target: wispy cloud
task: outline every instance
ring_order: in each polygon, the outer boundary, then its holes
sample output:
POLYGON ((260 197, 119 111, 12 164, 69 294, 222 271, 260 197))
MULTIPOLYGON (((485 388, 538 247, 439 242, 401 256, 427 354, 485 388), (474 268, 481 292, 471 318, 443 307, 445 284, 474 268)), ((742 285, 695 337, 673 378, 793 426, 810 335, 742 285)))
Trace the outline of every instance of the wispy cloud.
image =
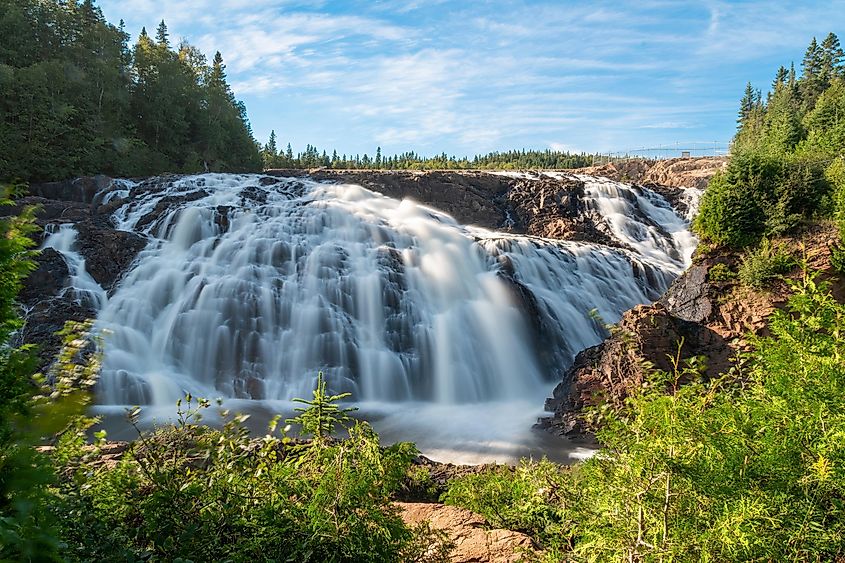
POLYGON ((164 17, 174 37, 184 37, 208 53, 222 51, 234 91, 247 102, 255 133, 263 140, 275 128, 282 139, 350 152, 373 152, 377 144, 387 152, 410 150, 464 154, 517 147, 561 147, 608 151, 699 137, 727 140, 733 132, 736 102, 747 79, 765 89, 778 65, 799 59, 810 37, 845 28, 845 0, 803 2, 706 0, 702 2, 659 0, 584 1, 528 0, 519 3, 500 0, 467 3, 454 0, 180 0, 101 0, 101 4, 110 20, 124 18, 130 31, 153 27, 164 17))

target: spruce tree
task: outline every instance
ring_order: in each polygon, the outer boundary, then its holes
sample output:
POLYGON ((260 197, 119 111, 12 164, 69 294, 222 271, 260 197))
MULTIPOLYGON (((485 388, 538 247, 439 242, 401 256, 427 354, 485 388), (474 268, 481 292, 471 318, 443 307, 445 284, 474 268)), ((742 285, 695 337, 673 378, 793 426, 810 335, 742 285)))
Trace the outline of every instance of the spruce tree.
POLYGON ((168 29, 164 20, 162 19, 158 26, 157 30, 156 37, 157 44, 161 47, 166 48, 170 48, 169 40, 169 36, 168 29))
POLYGON ((838 76, 843 76, 843 60, 845 57, 838 38, 834 33, 830 33, 821 44, 821 64, 820 73, 824 80, 829 81, 838 76))
POLYGON ((756 102, 756 95, 751 82, 747 82, 744 94, 740 103, 740 108, 737 121, 738 127, 741 128, 748 118, 755 106, 756 102))

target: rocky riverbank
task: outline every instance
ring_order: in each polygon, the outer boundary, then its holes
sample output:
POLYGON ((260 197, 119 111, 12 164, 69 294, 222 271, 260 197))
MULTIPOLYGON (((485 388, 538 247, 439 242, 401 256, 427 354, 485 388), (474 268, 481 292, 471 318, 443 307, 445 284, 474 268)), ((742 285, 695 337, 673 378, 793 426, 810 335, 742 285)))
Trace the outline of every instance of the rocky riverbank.
MULTIPOLYGON (((650 366, 666 371, 672 370, 672 359, 684 361, 697 356, 705 359, 705 376, 713 378, 734 366, 738 353, 748 348, 748 335, 765 336, 767 319, 777 309, 783 306, 789 294, 789 280, 797 281, 804 273, 799 266, 785 279, 774 281, 765 289, 755 290, 740 283, 736 276, 712 275, 715 270, 737 272, 743 255, 724 248, 700 247, 692 266, 676 280, 658 302, 630 309, 612 330, 612 335, 603 343, 582 351, 546 403, 546 408, 552 415, 538 420, 539 427, 578 441, 592 442, 592 429, 583 416, 585 410, 605 402, 619 407, 631 393, 640 387, 650 366)), ((834 225, 814 225, 799 236, 778 241, 795 256, 802 256, 807 262, 807 271, 820 271, 822 279, 833 282, 834 296, 845 297, 845 284, 832 272, 829 247, 836 238, 834 225)))

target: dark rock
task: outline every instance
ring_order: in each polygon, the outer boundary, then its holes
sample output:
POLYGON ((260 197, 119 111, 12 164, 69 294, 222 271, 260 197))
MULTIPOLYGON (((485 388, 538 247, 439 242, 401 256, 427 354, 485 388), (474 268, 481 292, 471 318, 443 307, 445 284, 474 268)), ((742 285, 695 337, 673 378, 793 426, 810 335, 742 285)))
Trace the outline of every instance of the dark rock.
MULTIPOLYGON (((158 201, 153 210, 148 213, 139 219, 135 226, 136 229, 141 230, 153 223, 157 223, 166 215, 173 210, 188 203, 207 197, 210 193, 203 189, 199 189, 184 194, 167 196, 158 201)), ((130 199, 134 196, 130 195, 130 199)))
POLYGON ((713 311, 713 305, 709 296, 710 286, 707 281, 707 273, 709 268, 704 264, 692 265, 688 270, 675 280, 660 301, 670 313, 684 320, 701 323, 710 318, 713 311))
MULTIPOLYGON (((506 217, 503 206, 494 200, 508 191, 512 179, 504 176, 472 171, 453 172, 445 171, 418 172, 412 171, 354 171, 318 170, 307 174, 315 180, 357 184, 387 196, 398 199, 409 198, 421 203, 434 207, 451 215, 460 223, 477 225, 489 228, 498 228, 503 225, 506 217)), ((285 177, 301 177, 304 171, 276 170, 267 173, 285 177)))
POLYGON ((116 230, 103 221, 89 220, 76 224, 78 233, 77 242, 80 254, 86 259, 86 269, 93 278, 105 289, 111 293, 119 280, 142 249, 146 247, 147 239, 142 236, 132 232, 116 230))
POLYGON ((23 342, 37 344, 37 350, 39 369, 43 370, 53 362, 62 344, 62 339, 55 334, 62 329, 67 321, 82 322, 95 317, 96 312, 92 309, 77 303, 69 294, 65 294, 36 301, 25 317, 25 324, 20 333, 23 342))
MULTIPOLYGON (((239 195, 244 199, 260 204, 266 204, 267 200, 267 192, 252 186, 242 189, 239 195)), ((262 181, 265 180, 274 180, 276 184, 282 180, 274 178, 263 178, 259 181, 262 186, 273 185, 262 181)))
POLYGON ((606 403, 617 408, 622 406, 627 397, 642 386, 647 372, 651 367, 672 372, 670 357, 682 361, 698 356, 707 357, 706 376, 713 377, 726 370, 736 350, 718 333, 705 325, 674 316, 660 303, 650 306, 639 306, 625 313, 612 336, 603 343, 580 352, 544 407, 553 413, 551 417, 541 420, 538 426, 558 434, 576 438, 588 436, 593 429, 583 418, 584 409, 606 403))
POLYGON ((33 306, 40 301, 54 297, 60 293, 69 283, 70 273, 63 257, 59 252, 52 248, 46 248, 39 252, 35 259, 37 266, 30 274, 24 282, 23 287, 18 297, 20 302, 26 306, 33 306))
POLYGON ((92 204, 97 193, 107 188, 111 182, 111 178, 103 175, 83 177, 63 181, 32 184, 29 189, 31 195, 53 200, 92 204))

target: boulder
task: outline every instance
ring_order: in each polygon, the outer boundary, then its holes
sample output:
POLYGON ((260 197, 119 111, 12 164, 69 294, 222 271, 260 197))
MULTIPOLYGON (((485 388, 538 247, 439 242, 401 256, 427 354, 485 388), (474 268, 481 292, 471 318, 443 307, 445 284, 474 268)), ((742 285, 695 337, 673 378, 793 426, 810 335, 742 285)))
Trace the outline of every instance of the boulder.
POLYGON ((432 503, 408 503, 398 502, 394 505, 399 508, 402 519, 408 526, 414 526, 427 521, 433 530, 443 530, 455 545, 450 554, 450 561, 457 563, 512 563, 536 558, 540 555, 529 536, 523 533, 502 529, 491 529, 484 517, 462 508, 432 503))
POLYGON ((100 285, 110 293, 140 251, 147 246, 147 238, 132 232, 117 230, 110 226, 106 221, 98 220, 86 220, 76 225, 78 233, 77 242, 80 254, 85 258, 87 271, 100 285))
POLYGON ((96 175, 55 182, 49 182, 30 185, 29 191, 31 195, 47 199, 66 202, 93 203, 97 193, 107 188, 111 183, 112 179, 103 175, 96 175))

